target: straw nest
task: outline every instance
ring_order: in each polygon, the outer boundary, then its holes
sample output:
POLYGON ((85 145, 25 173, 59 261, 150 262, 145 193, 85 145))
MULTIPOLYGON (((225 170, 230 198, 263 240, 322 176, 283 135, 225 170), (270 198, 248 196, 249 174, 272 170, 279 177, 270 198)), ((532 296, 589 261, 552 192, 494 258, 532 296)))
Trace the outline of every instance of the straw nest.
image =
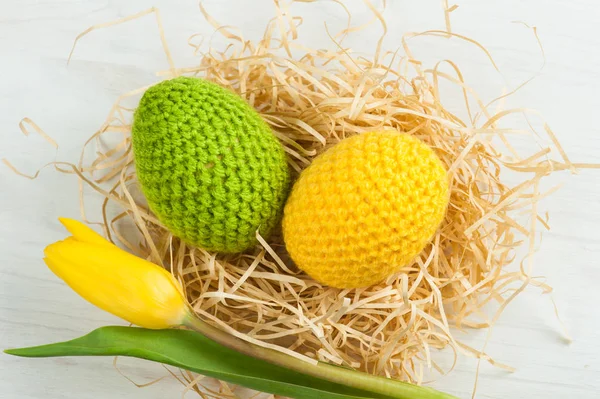
MULTIPOLYGON (((292 266, 280 236, 262 240, 255 250, 229 257, 194 248, 173 237, 149 211, 137 185, 131 147, 130 126, 133 110, 122 105, 124 98, 142 94, 145 87, 119 97, 102 127, 86 142, 86 148, 94 145, 94 161, 88 162, 83 154, 78 165, 56 164, 57 169, 79 175, 82 189, 90 186, 105 197, 101 210, 105 234, 114 242, 171 270, 184 286, 190 303, 203 319, 249 341, 307 358, 347 365, 368 372, 420 383, 427 377, 426 370, 449 371, 437 365, 434 349, 450 348, 455 355, 466 354, 493 362, 482 350, 474 349, 454 339, 452 329, 490 328, 507 304, 529 284, 547 291, 551 288, 531 275, 532 255, 539 228, 547 228, 547 217, 538 214, 537 201, 546 194, 539 189, 541 179, 554 171, 586 166, 571 163, 548 127, 544 125, 549 145, 541 145, 536 153, 519 154, 511 144, 512 137, 527 135, 542 143, 537 132, 500 127, 504 118, 524 110, 499 110, 497 99, 486 105, 464 81, 458 66, 447 60, 445 64, 453 73, 442 72, 442 63, 429 70, 411 56, 409 38, 418 35, 445 36, 478 44, 449 30, 406 35, 402 41, 403 57, 381 50, 381 39, 372 58, 355 56, 343 43, 344 37, 365 27, 351 27, 331 37, 329 49, 313 49, 303 46, 297 34, 301 19, 293 16, 285 6, 275 2, 276 17, 270 21, 261 40, 257 42, 247 40, 220 25, 201 8, 207 20, 231 43, 227 48, 203 52, 199 65, 180 69, 174 67, 163 39, 171 67, 160 75, 170 77, 184 74, 204 77, 236 92, 260 112, 285 147, 291 168, 297 176, 320 152, 348 136, 387 127, 419 137, 432 147, 447 167, 452 197, 445 220, 427 248, 409 265, 383 283, 365 289, 341 290, 320 285, 292 266), (442 80, 456 85, 464 95, 466 119, 449 112, 441 102, 438 84, 442 80), (516 260, 516 249, 524 245, 530 252, 518 267, 506 268, 516 260), (507 170, 521 173, 522 179, 514 186, 502 181, 507 170), (102 138, 116 135, 122 139, 108 147, 102 138), (496 304, 492 314, 481 309, 488 304, 496 304), (139 233, 134 239, 123 231, 139 233)), ((155 13, 162 33, 158 11, 152 10, 114 22, 119 23, 147 14, 155 13)), ((376 8, 367 4, 385 31, 384 19, 376 8)), ((186 373, 190 389, 196 389, 198 381, 186 373)), ((22 129, 27 132, 27 124, 42 132, 31 120, 23 120, 22 129)), ((200 50, 192 37, 189 44, 200 50)))

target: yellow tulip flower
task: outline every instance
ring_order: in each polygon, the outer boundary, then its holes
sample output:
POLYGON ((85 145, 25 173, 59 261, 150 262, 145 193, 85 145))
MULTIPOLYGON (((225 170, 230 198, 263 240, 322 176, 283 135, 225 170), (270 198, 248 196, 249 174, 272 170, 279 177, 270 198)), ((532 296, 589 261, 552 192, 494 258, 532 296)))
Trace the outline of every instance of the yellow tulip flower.
POLYGON ((73 219, 59 218, 60 221, 73 236, 46 247, 44 260, 53 273, 66 282, 71 288, 85 299, 100 308, 139 326, 152 329, 161 329, 181 325, 190 311, 179 284, 170 273, 157 265, 128 253, 108 241, 85 225, 73 219))
POLYGON ((313 361, 306 362, 284 353, 250 343, 206 323, 197 317, 185 300, 181 287, 171 274, 161 267, 123 251, 83 224, 72 219, 60 218, 61 222, 73 236, 50 245, 45 250, 45 262, 52 271, 82 297, 100 308, 139 326, 152 329, 162 329, 174 327, 187 327, 220 344, 244 354, 293 371, 362 390, 399 398, 430 398, 449 399, 453 397, 432 390, 388 379, 377 377, 321 362, 313 361))

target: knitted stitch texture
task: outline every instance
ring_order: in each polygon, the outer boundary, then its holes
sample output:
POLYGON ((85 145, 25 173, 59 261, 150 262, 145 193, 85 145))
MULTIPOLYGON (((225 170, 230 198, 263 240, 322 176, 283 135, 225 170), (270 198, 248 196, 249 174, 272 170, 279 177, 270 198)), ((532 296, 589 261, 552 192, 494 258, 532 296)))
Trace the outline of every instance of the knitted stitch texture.
POLYGON ((345 139, 316 158, 308 168, 303 171, 294 186, 284 209, 283 232, 287 250, 297 266, 321 283, 338 288, 364 287, 380 282, 406 265, 424 249, 443 219, 449 199, 446 170, 432 149, 416 138, 393 131, 363 133, 345 139))
POLYGON ((154 85, 145 92, 135 113, 132 131, 134 156, 138 178, 150 207, 164 225, 177 236, 192 244, 208 250, 229 253, 240 252, 254 246, 256 230, 267 237, 279 220, 289 186, 289 173, 283 148, 259 114, 239 96, 213 83, 198 78, 180 77, 154 85))

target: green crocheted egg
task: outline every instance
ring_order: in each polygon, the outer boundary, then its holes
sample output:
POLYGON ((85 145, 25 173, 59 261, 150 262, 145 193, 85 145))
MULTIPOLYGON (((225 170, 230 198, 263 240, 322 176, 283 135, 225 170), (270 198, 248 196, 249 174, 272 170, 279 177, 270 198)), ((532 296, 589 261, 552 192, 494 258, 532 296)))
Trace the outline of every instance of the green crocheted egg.
POLYGON ((234 93, 213 83, 198 78, 180 77, 154 85, 145 92, 135 113, 132 131, 134 156, 138 179, 151 209, 173 234, 192 244, 208 250, 229 253, 241 252, 256 244, 255 234, 258 230, 262 236, 267 236, 278 223, 289 188, 289 173, 283 148, 268 126, 254 109, 234 93))

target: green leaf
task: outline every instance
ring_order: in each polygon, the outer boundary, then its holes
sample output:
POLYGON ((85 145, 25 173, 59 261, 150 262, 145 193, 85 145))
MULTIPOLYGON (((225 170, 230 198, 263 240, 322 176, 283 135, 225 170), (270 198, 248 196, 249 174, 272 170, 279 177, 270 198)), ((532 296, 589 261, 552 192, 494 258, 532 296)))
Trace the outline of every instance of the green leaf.
MULTIPOLYGON (((70 341, 28 348, 5 350, 8 354, 26 357, 86 356, 128 356, 150 360, 174 366, 260 391, 300 399, 393 399, 394 397, 360 390, 299 373, 244 355, 214 342, 200 334, 186 330, 153 330, 131 327, 121 327, 111 326, 97 329, 82 337, 70 341)), ((409 399, 450 398, 428 388, 423 388, 423 394, 409 399)))

